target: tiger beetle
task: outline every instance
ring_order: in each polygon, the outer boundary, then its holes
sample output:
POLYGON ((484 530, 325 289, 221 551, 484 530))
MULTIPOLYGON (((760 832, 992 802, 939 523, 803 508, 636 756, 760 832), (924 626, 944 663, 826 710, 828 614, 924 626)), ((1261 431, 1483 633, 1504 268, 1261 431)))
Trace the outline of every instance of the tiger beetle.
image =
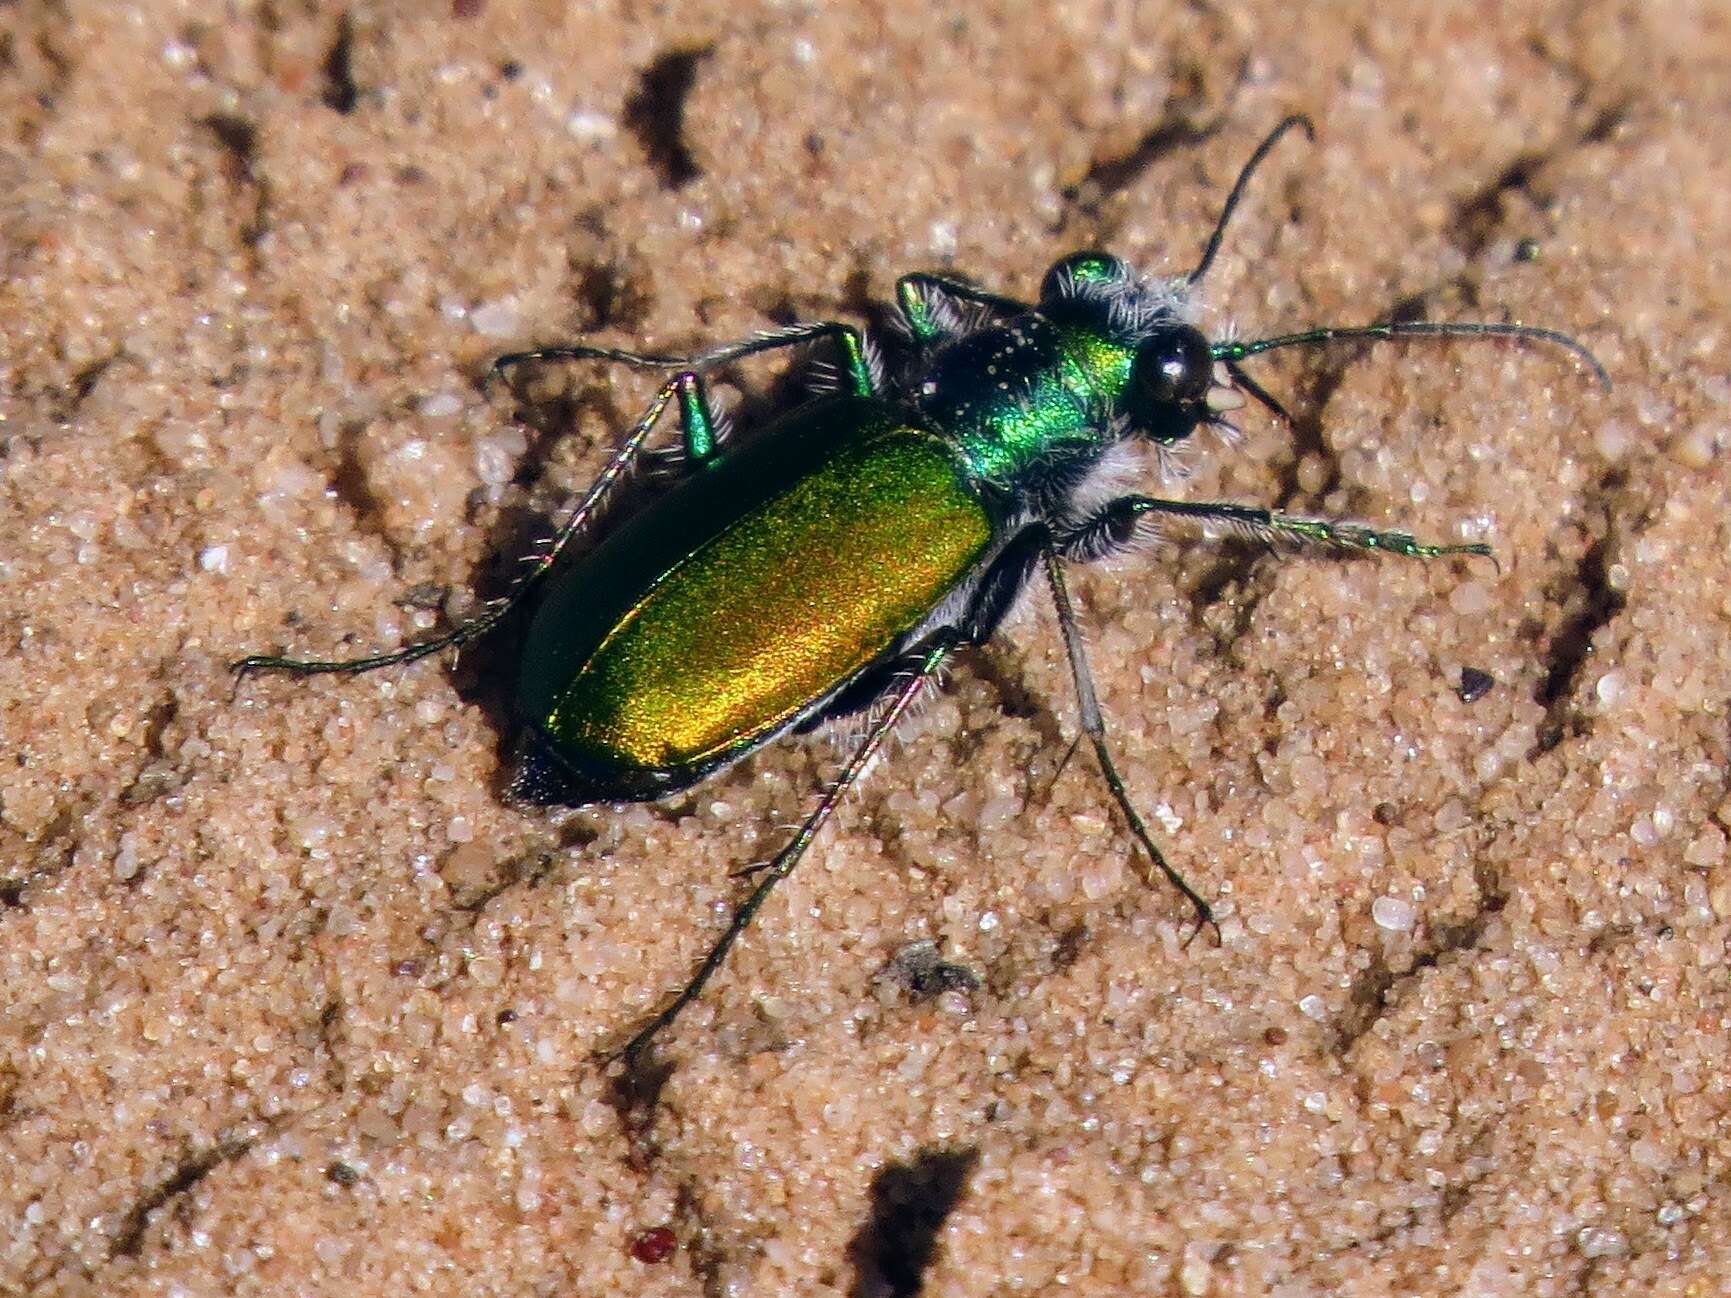
POLYGON ((1045 273, 1037 303, 1025 303, 946 276, 914 272, 895 285, 908 362, 890 372, 862 331, 844 322, 805 323, 680 357, 573 344, 500 356, 489 379, 529 362, 605 361, 675 373, 663 385, 545 550, 501 601, 446 634, 387 653, 342 662, 249 656, 236 669, 358 673, 409 662, 485 637, 534 592, 542 592, 523 645, 516 699, 526 733, 511 796, 528 803, 576 806, 657 799, 689 787, 784 735, 863 713, 863 736, 799 829, 757 873, 758 879, 689 981, 624 1047, 629 1064, 700 995, 777 884, 788 876, 900 721, 960 649, 988 642, 1039 571, 1049 585, 1078 700, 1079 722, 1134 841, 1195 912, 1196 930, 1216 926, 1209 904, 1165 857, 1132 801, 1112 756, 1063 564, 1095 561, 1125 550, 1157 519, 1219 524, 1262 536, 1419 558, 1492 553, 1484 543, 1426 544, 1407 534, 1235 504, 1100 493, 1132 447, 1172 448, 1253 398, 1283 416, 1278 403, 1240 367, 1252 357, 1280 349, 1338 342, 1422 338, 1508 338, 1566 347, 1608 388, 1606 373, 1582 343, 1553 330, 1511 324, 1409 322, 1317 328, 1250 341, 1211 341, 1191 323, 1191 293, 1208 271, 1249 179, 1283 134, 1310 121, 1293 115, 1264 138, 1238 176, 1195 269, 1175 280, 1145 280, 1118 258, 1091 250, 1065 255, 1045 273), (840 354, 831 390, 782 415, 738 449, 727 444, 706 390, 706 373, 749 356, 824 340, 840 354), (677 405, 687 470, 681 480, 549 578, 630 472, 668 405, 677 405))

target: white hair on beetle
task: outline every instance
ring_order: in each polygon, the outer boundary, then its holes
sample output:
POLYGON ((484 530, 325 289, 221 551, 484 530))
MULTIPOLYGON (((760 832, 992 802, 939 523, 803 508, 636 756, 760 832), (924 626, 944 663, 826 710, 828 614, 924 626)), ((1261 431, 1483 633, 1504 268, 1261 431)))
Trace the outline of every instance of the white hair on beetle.
POLYGON ((1109 501, 1126 493, 1145 475, 1145 462, 1138 446, 1130 439, 1120 438, 1109 443, 1078 483, 1070 491, 1067 502, 1072 521, 1079 521, 1109 501))

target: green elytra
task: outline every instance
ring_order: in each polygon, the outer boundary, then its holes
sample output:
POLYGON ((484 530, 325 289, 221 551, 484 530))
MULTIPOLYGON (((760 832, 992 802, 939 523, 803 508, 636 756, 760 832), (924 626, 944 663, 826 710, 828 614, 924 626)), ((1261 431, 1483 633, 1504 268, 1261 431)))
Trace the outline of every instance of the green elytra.
POLYGON ((1225 502, 1189 502, 1133 493, 1097 500, 1092 485, 1122 446, 1172 447, 1244 403, 1241 392, 1284 414, 1240 364, 1270 350, 1339 341, 1429 337, 1500 337, 1552 343, 1573 351, 1608 388, 1605 371, 1578 341, 1552 330, 1505 324, 1411 322, 1314 329, 1247 342, 1210 343, 1188 319, 1190 291, 1207 271, 1251 174, 1286 131, 1311 124, 1294 115, 1270 132, 1239 174, 1195 271, 1176 281, 1147 281, 1104 252, 1075 252, 1049 268, 1036 303, 1023 303, 941 275, 908 274, 895 287, 910 360, 891 374, 855 327, 833 322, 800 325, 684 357, 584 346, 552 347, 500 357, 489 376, 528 362, 599 360, 673 371, 546 550, 501 603, 442 636, 392 652, 343 662, 249 656, 236 669, 355 673, 412 661, 489 634, 534 592, 541 596, 523 646, 516 700, 526 735, 513 794, 531 803, 578 805, 651 799, 684 789, 787 732, 864 712, 864 736, 803 824, 769 863, 689 982, 624 1048, 630 1062, 700 994, 778 882, 788 876, 901 718, 957 652, 990 639, 1038 570, 1049 582, 1078 697, 1079 718, 1115 802, 1146 857, 1191 903, 1199 928, 1215 924, 1207 902, 1166 859, 1131 800, 1111 753, 1064 574, 1064 561, 1092 561, 1134 546, 1146 522, 1163 517, 1220 523, 1261 535, 1420 558, 1491 554, 1483 543, 1427 544, 1407 534, 1225 502), (726 444, 706 391, 705 374, 742 357, 825 339, 840 351, 838 390, 790 410, 737 450, 726 444), (554 573, 625 477, 669 405, 677 405, 687 470, 681 481, 554 573))

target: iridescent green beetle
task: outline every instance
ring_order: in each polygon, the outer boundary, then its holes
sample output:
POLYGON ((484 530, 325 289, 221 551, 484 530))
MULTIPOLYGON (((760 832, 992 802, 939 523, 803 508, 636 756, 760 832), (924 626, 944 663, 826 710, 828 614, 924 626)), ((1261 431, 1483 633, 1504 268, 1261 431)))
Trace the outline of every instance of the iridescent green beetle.
POLYGON ((1130 445, 1173 446, 1243 404, 1241 390, 1281 413, 1239 363, 1267 350, 1341 340, 1455 336, 1533 339, 1570 348, 1608 385, 1603 370, 1581 344, 1556 331, 1501 324, 1404 323, 1310 330, 1256 341, 1211 343, 1188 321, 1189 290, 1205 275, 1250 175, 1285 131, 1309 122, 1293 116, 1269 134, 1240 173, 1196 269, 1177 281, 1145 281, 1117 258, 1092 251, 1068 255, 1047 271, 1037 304, 1026 304, 944 277, 918 273, 899 280, 896 294, 912 360, 889 376, 862 333, 845 323, 805 324, 691 356, 659 356, 578 345, 502 356, 494 374, 530 361, 602 360, 679 372, 664 385, 535 566, 498 606, 443 636, 387 654, 337 663, 251 656, 236 668, 351 673, 412 661, 488 634, 532 593, 545 586, 524 645, 516 698, 527 735, 514 793, 527 802, 574 805, 649 800, 684 789, 790 731, 866 712, 864 737, 803 825, 769 864, 689 983, 625 1048, 632 1059, 700 993, 776 884, 788 875, 901 717, 957 650, 989 639, 1040 568, 1050 584, 1078 695, 1080 719, 1116 804, 1149 859, 1191 903, 1199 927, 1214 924, 1208 904, 1164 858, 1130 799, 1113 761, 1064 577, 1063 560, 1092 561, 1133 545, 1145 521, 1164 516, 1227 524, 1267 535, 1422 558, 1491 553, 1484 544, 1428 545, 1405 533, 1290 516, 1251 506, 1098 493, 1130 445), (839 390, 791 410, 738 450, 724 447, 705 391, 704 372, 750 355, 824 339, 840 349, 839 390), (548 575, 630 469, 668 405, 679 404, 686 476, 548 582, 548 575))

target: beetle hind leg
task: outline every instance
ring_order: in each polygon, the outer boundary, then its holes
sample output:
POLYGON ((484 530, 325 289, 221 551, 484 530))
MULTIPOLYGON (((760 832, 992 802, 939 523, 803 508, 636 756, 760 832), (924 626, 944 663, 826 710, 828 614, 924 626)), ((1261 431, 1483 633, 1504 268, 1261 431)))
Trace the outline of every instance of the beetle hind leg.
POLYGON ((940 628, 921 646, 916 665, 906 674, 842 771, 828 786, 818 804, 766 868, 762 878, 735 911, 727 927, 682 990, 629 1041, 621 1053, 629 1068, 636 1068, 656 1036, 674 1023, 681 1012, 700 996, 777 884, 794 870, 845 795, 859 780, 896 724, 929 685, 963 640, 953 628, 940 628))
POLYGON ((698 375, 688 370, 665 383, 547 546, 505 596, 474 617, 441 636, 386 653, 345 660, 305 660, 272 655, 251 655, 232 664, 232 669, 242 676, 255 671, 281 671, 300 676, 332 673, 359 674, 386 667, 406 664, 489 635, 528 597, 574 539, 604 506, 612 491, 635 462, 668 403, 678 398, 687 449, 696 458, 706 458, 714 453, 714 423, 698 375))
POLYGON ((827 338, 837 344, 848 389, 857 396, 875 396, 878 389, 862 333, 853 326, 838 321, 797 324, 691 354, 655 354, 579 344, 555 346, 507 354, 496 359, 487 374, 489 381, 524 363, 557 363, 598 360, 646 369, 706 371, 749 356, 797 346, 827 338))
MULTIPOLYGON (((956 626, 961 643, 977 647, 986 643, 1012 611, 1034 572, 1047 531, 1043 525, 1025 529, 1004 545, 981 578, 956 626)), ((894 691, 896 683, 917 668, 922 656, 921 644, 865 669, 819 708, 793 726, 794 733, 807 734, 829 723, 865 712, 894 691)))

